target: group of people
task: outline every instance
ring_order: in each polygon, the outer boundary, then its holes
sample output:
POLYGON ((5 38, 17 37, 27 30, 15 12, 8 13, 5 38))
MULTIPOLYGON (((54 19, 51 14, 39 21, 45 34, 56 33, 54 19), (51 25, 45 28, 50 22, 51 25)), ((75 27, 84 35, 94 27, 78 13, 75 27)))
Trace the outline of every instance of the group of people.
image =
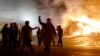
POLYGON ((31 47, 30 48, 31 52, 33 50, 32 47, 31 42, 32 38, 31 40, 32 36, 32 30, 36 29, 38 27, 32 28, 29 26, 29 21, 25 21, 25 25, 21 28, 23 29, 19 29, 18 24, 16 23, 10 23, 10 27, 8 27, 8 24, 5 24, 2 30, 2 46, 5 48, 16 48, 20 46, 21 46, 21 50, 23 51, 25 46, 31 47))
POLYGON ((18 32, 19 32, 17 23, 11 23, 9 28, 8 29, 8 24, 5 24, 2 30, 2 43, 3 47, 8 47, 9 44, 9 48, 13 48, 17 47, 17 40, 18 32))
POLYGON ((57 46, 58 46, 62 47, 63 45, 62 40, 63 32, 63 28, 62 30, 61 25, 58 25, 56 30, 54 26, 52 23, 50 18, 47 18, 47 22, 45 23, 44 24, 41 20, 41 16, 39 16, 38 20, 40 24, 42 27, 41 29, 38 27, 33 28, 29 26, 29 21, 25 21, 25 25, 23 26, 21 30, 19 30, 18 25, 15 23, 11 23, 9 28, 8 29, 8 24, 5 24, 5 25, 2 30, 2 41, 3 47, 5 47, 9 46, 11 48, 16 47, 14 48, 19 47, 17 46, 21 44, 19 43, 23 43, 21 45, 21 50, 25 49, 24 48, 24 46, 26 46, 30 47, 30 50, 33 51, 32 44, 31 46, 32 36, 32 30, 38 29, 37 33, 38 41, 38 45, 40 46, 42 42, 44 46, 44 51, 48 53, 50 52, 50 48, 51 44, 52 41, 54 46, 55 44, 54 39, 56 39, 54 38, 58 36, 58 42, 57 46))

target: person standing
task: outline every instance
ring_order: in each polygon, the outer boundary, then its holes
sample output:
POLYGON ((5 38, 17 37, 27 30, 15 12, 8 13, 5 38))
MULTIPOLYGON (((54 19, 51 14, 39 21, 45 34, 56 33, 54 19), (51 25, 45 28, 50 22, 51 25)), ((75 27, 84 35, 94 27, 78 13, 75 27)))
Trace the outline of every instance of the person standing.
POLYGON ((15 21, 14 26, 14 38, 13 43, 14 41, 13 45, 15 49, 17 46, 17 42, 18 34, 19 32, 17 23, 15 21))
POLYGON ((63 32, 63 28, 62 30, 61 25, 60 25, 58 26, 57 27, 58 38, 58 45, 56 45, 62 47, 63 45, 62 40, 63 32))
POLYGON ((14 43, 15 33, 14 23, 12 23, 10 24, 9 33, 9 47, 12 48, 14 47, 14 43))
POLYGON ((55 34, 56 36, 56 32, 55 28, 51 22, 51 19, 49 18, 47 18, 47 23, 43 23, 41 20, 41 17, 39 16, 38 20, 40 24, 41 24, 44 29, 45 32, 43 33, 45 34, 44 37, 43 42, 44 40, 44 50, 46 53, 50 53, 50 44, 52 40, 52 36, 55 34))
POLYGON ((5 24, 1 32, 2 32, 2 44, 5 49, 7 47, 8 37, 8 24, 5 24))
POLYGON ((22 42, 23 40, 21 49, 23 52, 24 46, 25 46, 29 47, 31 51, 35 50, 33 49, 31 44, 32 38, 32 30, 36 29, 38 27, 32 28, 29 26, 29 21, 26 21, 25 24, 26 25, 22 27, 21 36, 22 34, 22 42))

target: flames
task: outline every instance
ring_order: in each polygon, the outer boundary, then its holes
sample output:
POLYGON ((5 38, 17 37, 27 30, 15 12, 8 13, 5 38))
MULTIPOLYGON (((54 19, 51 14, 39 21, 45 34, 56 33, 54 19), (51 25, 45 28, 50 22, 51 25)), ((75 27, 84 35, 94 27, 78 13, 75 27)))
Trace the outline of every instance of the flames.
POLYGON ((62 21, 62 26, 64 30, 64 34, 67 39, 68 40, 65 40, 69 42, 65 42, 70 45, 70 44, 80 46, 100 46, 100 18, 99 20, 100 16, 100 10, 99 12, 100 8, 100 0, 92 0, 94 1, 86 0, 78 0, 77 3, 74 3, 70 1, 67 3, 66 2, 66 7, 68 8, 65 12, 64 14, 63 12, 62 21), (67 38, 69 37, 75 37, 73 38, 67 38), (72 4, 67 4, 70 3, 72 4))
MULTIPOLYGON (((79 17, 79 19, 74 19, 74 18, 67 21, 69 21, 67 28, 68 27, 72 28, 71 27, 73 28, 69 30, 73 31, 71 33, 71 34, 76 35, 85 35, 93 33, 100 33, 100 22, 98 21, 93 20, 87 16, 85 15, 81 15, 83 16, 79 17), (70 23, 70 20, 73 22, 76 22, 74 23, 70 23), (74 32, 73 29, 74 29, 76 30, 74 32), (74 26, 76 25, 76 27, 73 27, 74 26), (76 29, 74 28, 78 28, 76 29), (73 25, 71 25, 71 24, 72 24, 73 25), (70 26, 69 26, 69 25, 70 25, 70 26)), ((69 29, 65 30, 68 31, 69 29)), ((63 25, 62 25, 63 27, 65 26, 63 25)))
MULTIPOLYGON (((96 46, 96 47, 100 46, 100 40, 99 42, 100 38, 99 39, 100 35, 100 22, 92 19, 85 15, 80 16, 77 20, 76 18, 74 19, 69 19, 68 22, 69 22, 67 28, 65 28, 65 32, 66 30, 69 34, 70 32, 70 35, 74 36, 72 37, 77 37, 76 40, 71 41, 69 42, 75 43, 75 46, 96 46), (78 36, 81 36, 79 39, 78 36), (84 36, 84 37, 83 38, 83 36, 84 36), (77 41, 79 42, 76 42, 77 41)), ((65 34, 66 35, 67 35, 66 31, 65 34)), ((64 26, 63 24, 62 26, 64 26)))
MULTIPOLYGON (((97 33, 99 33, 100 31, 100 22, 95 21, 84 15, 85 16, 82 16, 78 19, 80 20, 76 20, 78 21, 77 25, 79 25, 77 26, 83 30, 81 31, 77 31, 84 35, 94 33, 92 32, 97 33)), ((76 33, 77 35, 77 32, 76 33)))
POLYGON ((99 39, 100 35, 100 21, 93 20, 93 19, 86 15, 82 15, 82 16, 75 18, 76 17, 71 17, 71 19, 67 19, 67 22, 66 20, 62 26, 66 28, 64 28, 65 32, 65 35, 69 35, 68 34, 74 37, 76 37, 74 40, 71 41, 69 38, 69 42, 73 43, 72 44, 72 45, 79 46, 86 46, 84 47, 89 46, 99 47, 100 45, 100 40, 99 42, 100 38, 99 39), (82 37, 78 37, 76 36, 80 36, 82 37), (64 26, 68 25, 67 26, 67 27, 64 26), (86 37, 83 37, 84 36, 86 37))
POLYGON ((100 1, 98 0, 92 0, 94 1, 86 0, 78 0, 78 2, 77 3, 73 3, 73 1, 68 1, 70 2, 66 1, 69 2, 65 4, 68 9, 64 12, 66 13, 63 13, 62 20, 63 18, 62 22, 62 26, 65 30, 66 31, 70 33, 68 34, 77 35, 85 35, 93 33, 99 33, 100 31, 100 18, 99 20, 100 16, 100 10, 99 12, 100 8, 99 9, 100 5, 100 1), (70 28, 72 29, 67 29, 70 28))

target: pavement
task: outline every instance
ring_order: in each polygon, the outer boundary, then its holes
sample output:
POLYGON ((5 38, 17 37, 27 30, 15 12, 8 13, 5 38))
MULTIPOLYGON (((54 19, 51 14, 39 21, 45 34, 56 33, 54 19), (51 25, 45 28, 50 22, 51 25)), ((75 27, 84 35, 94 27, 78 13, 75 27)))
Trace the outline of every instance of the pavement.
POLYGON ((46 54, 43 50, 43 47, 40 47, 35 45, 34 47, 33 45, 34 51, 31 52, 26 46, 23 52, 19 49, 21 48, 19 47, 15 49, 3 48, 1 46, 0 51, 0 56, 100 56, 100 48, 98 47, 99 48, 89 47, 69 47, 71 46, 67 47, 51 47, 51 51, 50 54, 46 54))
MULTIPOLYGON (((0 44, 0 56, 100 56, 100 46, 95 46, 97 47, 91 46, 73 46, 77 44, 79 45, 81 44, 85 45, 83 44, 87 43, 87 39, 89 38, 85 37, 78 37, 76 38, 64 38, 63 41, 64 46, 63 47, 59 47, 55 46, 56 47, 51 47, 51 49, 50 54, 45 53, 43 49, 43 47, 35 45, 33 45, 34 51, 31 52, 27 47, 25 47, 23 52, 22 52, 20 47, 16 48, 16 49, 2 48, 0 44)), ((95 38, 91 38, 90 40, 93 41, 91 40, 95 40, 94 42, 96 42, 98 39, 99 38, 100 40, 99 36, 98 38, 96 38, 96 40, 95 39, 95 38)), ((35 44, 36 44, 36 40, 35 42, 32 43, 35 44)))

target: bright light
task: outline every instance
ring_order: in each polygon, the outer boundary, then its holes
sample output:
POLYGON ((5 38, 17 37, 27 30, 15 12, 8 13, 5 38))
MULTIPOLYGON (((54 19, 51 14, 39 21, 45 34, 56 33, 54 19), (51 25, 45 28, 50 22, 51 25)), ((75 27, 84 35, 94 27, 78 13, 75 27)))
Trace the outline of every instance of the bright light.
MULTIPOLYGON (((20 19, 23 21, 21 22, 30 21, 30 26, 33 28, 39 26, 38 21, 38 17, 37 10, 35 9, 33 10, 28 9, 20 11, 20 19)), ((33 33, 33 35, 36 35, 36 30, 34 30, 33 33)))
POLYGON ((75 36, 77 36, 82 34, 78 31, 77 31, 72 33, 74 37, 75 36))
POLYGON ((100 30, 100 22, 96 22, 92 20, 90 20, 90 18, 86 16, 82 16, 79 20, 79 23, 82 23, 86 25, 82 26, 83 30, 83 34, 89 34, 93 32, 100 32, 99 28, 100 30))
POLYGON ((38 15, 36 11, 37 10, 23 10, 25 11, 21 11, 21 15, 20 16, 21 20, 25 22, 26 21, 30 21, 30 26, 34 27, 38 25, 38 19, 37 21, 38 15))
MULTIPOLYGON (((73 45, 78 46, 91 47, 89 46, 93 47, 91 46, 98 47, 100 46, 100 41, 97 41, 98 38, 100 40, 99 36, 100 38, 100 21, 97 21, 93 20, 87 16, 86 15, 82 15, 82 16, 77 18, 77 20, 70 19, 69 20, 69 25, 70 25, 71 21, 70 23, 70 20, 73 22, 77 22, 76 23, 71 25, 76 25, 77 27, 76 26, 77 30, 75 31, 70 32, 72 33, 70 34, 73 35, 75 37, 77 38, 74 38, 71 42, 73 45), (82 36, 84 37, 79 37, 82 36)), ((72 31, 73 30, 73 26, 70 26, 68 27, 72 27, 72 31)), ((67 23, 65 22, 64 22, 65 24, 67 23)), ((76 19, 76 18, 75 17, 75 19, 76 19)), ((63 26, 64 26, 64 25, 63 24, 63 26)), ((67 32, 67 29, 66 30, 67 32)), ((65 32, 65 34, 66 34, 66 33, 65 32)))
MULTIPOLYGON (((80 34, 84 35, 91 34, 89 33, 96 32, 100 32, 100 22, 97 22, 92 20, 88 17, 84 15, 85 16, 82 16, 78 19, 77 20, 73 20, 73 21, 77 21, 78 23, 77 24, 80 29, 79 29, 75 32, 71 33, 74 35, 82 35, 80 34)), ((71 20, 72 20, 72 19, 71 18, 71 20)))

